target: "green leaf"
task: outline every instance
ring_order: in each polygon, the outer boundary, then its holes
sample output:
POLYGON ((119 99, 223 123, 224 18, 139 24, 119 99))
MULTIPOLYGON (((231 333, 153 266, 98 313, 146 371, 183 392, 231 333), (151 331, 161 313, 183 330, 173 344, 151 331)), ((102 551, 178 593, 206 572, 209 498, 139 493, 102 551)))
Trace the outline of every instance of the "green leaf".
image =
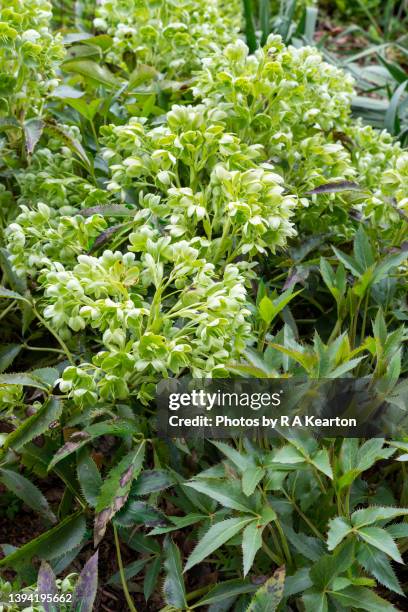
POLYGON ((50 470, 60 461, 98 437, 105 435, 127 436, 135 433, 136 427, 134 423, 125 419, 117 419, 96 423, 85 428, 81 431, 77 431, 72 434, 67 442, 61 447, 56 452, 47 469, 50 470))
POLYGON ((131 496, 143 496, 155 492, 161 491, 171 486, 174 482, 166 470, 144 470, 133 484, 130 492, 131 496))
POLYGON ((18 300, 28 302, 28 301, 25 297, 14 291, 8 289, 4 287, 0 286, 0 298, 18 300))
POLYGON ((397 612, 397 609, 393 605, 377 595, 371 590, 365 587, 357 586, 351 586, 331 594, 335 599, 339 603, 346 609, 350 609, 354 608, 366 610, 369 612, 397 612))
POLYGON ((21 344, 7 344, 9 345, 4 345, 0 347, 0 373, 4 372, 13 362, 15 358, 16 358, 23 348, 21 344))
POLYGON ((217 500, 222 506, 244 512, 253 512, 248 501, 242 493, 240 489, 240 483, 231 481, 229 482, 209 482, 201 480, 199 481, 192 481, 184 484, 184 486, 190 487, 201 493, 206 495, 213 499, 217 500))
POLYGON ((101 65, 91 60, 81 60, 77 61, 72 61, 64 62, 63 69, 66 72, 72 72, 80 75, 86 78, 96 82, 109 88, 117 88, 118 84, 116 79, 106 66, 101 65))
POLYGON ((360 268, 364 271, 370 268, 375 262, 375 256, 371 245, 368 237, 362 226, 360 226, 355 236, 354 243, 354 252, 355 258, 360 268))
POLYGON ((285 578, 285 568, 281 567, 276 570, 272 577, 269 578, 257 591, 253 597, 248 607, 247 612, 275 612, 282 598, 283 594, 285 578))
POLYGON ((325 593, 314 589, 308 591, 303 595, 302 600, 305 606, 305 612, 328 612, 328 601, 325 593))
POLYGON ((265 474, 265 469, 258 467, 248 467, 246 471, 243 473, 242 480, 242 490, 246 496, 251 496, 255 490, 257 484, 261 481, 265 474))
POLYGON ((77 464, 77 475, 81 490, 85 499, 90 506, 94 508, 96 505, 102 483, 102 479, 99 471, 89 452, 85 449, 78 453, 77 464))
POLYGON ((265 295, 260 302, 259 307, 259 312, 262 319, 265 322, 269 325, 275 316, 275 309, 272 301, 265 295))
POLYGON ((232 579, 218 584, 213 588, 201 599, 193 605, 191 607, 192 609, 203 606, 209 606, 224 601, 242 594, 252 593, 257 590, 257 586, 241 579, 232 579))
POLYGON ((305 462, 305 458, 294 446, 290 445, 285 445, 276 451, 273 456, 273 463, 286 464, 296 464, 305 462))
POLYGON ((96 506, 96 513, 94 531, 94 537, 96 546, 103 537, 108 523, 115 514, 123 507, 127 500, 133 479, 138 476, 142 468, 145 449, 145 442, 141 442, 136 449, 129 452, 116 466, 111 469, 107 478, 102 484, 96 506))
POLYGON ((221 546, 242 530, 249 522, 253 521, 252 517, 244 517, 240 517, 227 519, 213 525, 207 532, 194 549, 189 557, 184 571, 187 571, 210 555, 221 546))
POLYGON ((400 516, 404 516, 408 515, 408 509, 404 508, 370 506, 370 507, 353 512, 351 516, 351 521, 354 527, 359 528, 366 525, 369 525, 375 522, 385 520, 389 521, 400 516))
POLYGON ((322 555, 318 561, 313 565, 310 571, 310 576, 315 586, 322 590, 326 590, 335 578, 350 568, 354 560, 354 542, 345 542, 334 554, 328 555, 322 555))
POLYGON ((165 576, 163 587, 163 593, 166 604, 174 607, 178 609, 182 609, 187 608, 185 587, 182 572, 182 567, 180 553, 178 548, 168 536, 164 542, 164 550, 165 558, 164 562, 165 576))
POLYGON ((364 270, 356 260, 350 256, 343 253, 334 247, 332 248, 338 260, 342 262, 346 268, 352 272, 354 276, 358 278, 363 274, 364 270))
POLYGON ((52 512, 46 499, 40 490, 28 479, 15 471, 2 468, 0 470, 0 482, 1 482, 27 505, 51 522, 56 522, 56 518, 53 512, 52 512))
POLYGON ((404 538, 408 537, 408 523, 404 522, 403 523, 399 523, 390 525, 386 529, 389 534, 393 539, 397 539, 404 538))
POLYGON ((252 458, 244 455, 239 452, 228 444, 221 442, 211 440, 211 443, 217 447, 243 474, 253 463, 252 458))
POLYGON ((374 270, 373 277, 373 283, 377 283, 386 277, 392 269, 399 266, 408 260, 408 251, 403 251, 401 252, 389 255, 378 264, 374 270))
POLYGON ((0 560, 0 567, 15 567, 22 564, 27 564, 35 555, 41 559, 49 560, 59 557, 79 544, 84 537, 86 528, 86 522, 83 514, 76 512, 48 531, 31 540, 26 544, 12 552, 4 558, 0 560))
POLYGON ((358 561, 368 573, 372 574, 380 584, 384 585, 389 589, 401 595, 404 595, 396 575, 386 555, 377 549, 369 545, 361 543, 359 547, 357 557, 358 561))
POLYGON ((124 527, 133 527, 137 524, 143 524, 147 527, 163 524, 164 520, 164 515, 155 507, 144 502, 133 499, 130 499, 122 509, 115 515, 114 522, 117 524, 124 527))
POLYGON ((156 527, 147 535, 161 535, 173 531, 178 530, 196 523, 209 518, 208 516, 200 514, 189 514, 182 517, 169 517, 175 525, 163 527, 156 527))
MULTIPOLYGON (((149 559, 150 558, 145 558, 137 559, 137 560, 124 567, 124 574, 127 581, 130 581, 133 577, 137 575, 142 571, 149 559)), ((121 585, 121 576, 119 571, 110 577, 106 584, 111 585, 121 585)))
POLYGON ((327 545, 329 551, 334 550, 340 543, 351 531, 352 527, 344 518, 340 517, 336 517, 329 522, 329 528, 327 538, 327 545))
POLYGON ((397 546, 392 538, 386 530, 379 527, 365 527, 358 530, 358 532, 360 537, 368 543, 378 549, 384 552, 394 560, 402 564, 403 564, 403 561, 397 546))
POLYGON ((321 449, 312 457, 311 462, 316 468, 318 470, 323 473, 329 478, 333 481, 333 472, 330 463, 330 458, 327 449, 321 449))
POLYGON ((0 374, 0 385, 16 385, 27 386, 41 389, 45 391, 48 389, 48 386, 38 379, 37 379, 30 373, 12 373, 8 374, 0 374))
POLYGON ((35 147, 40 139, 44 129, 44 122, 40 119, 36 118, 32 118, 24 122, 24 128, 25 140, 27 152, 30 156, 34 151, 35 147))
POLYGON ((286 577, 285 583, 284 592, 283 596, 286 598, 304 591, 312 586, 312 582, 309 575, 309 568, 304 567, 296 571, 295 574, 286 577))
POLYGON ((14 431, 9 434, 6 439, 4 445, 4 449, 12 448, 18 452, 23 446, 48 430, 49 426, 59 419, 62 412, 63 406, 62 402, 54 397, 43 403, 41 408, 33 415, 27 419, 14 431))
POLYGON ((251 568, 257 552, 262 547, 262 526, 256 521, 254 521, 246 526, 243 532, 242 542, 243 558, 243 571, 244 577, 247 575, 251 568))
POLYGON ((146 602, 147 602, 153 593, 158 582, 158 580, 161 569, 162 562, 159 556, 152 561, 146 569, 144 581, 144 595, 146 602))

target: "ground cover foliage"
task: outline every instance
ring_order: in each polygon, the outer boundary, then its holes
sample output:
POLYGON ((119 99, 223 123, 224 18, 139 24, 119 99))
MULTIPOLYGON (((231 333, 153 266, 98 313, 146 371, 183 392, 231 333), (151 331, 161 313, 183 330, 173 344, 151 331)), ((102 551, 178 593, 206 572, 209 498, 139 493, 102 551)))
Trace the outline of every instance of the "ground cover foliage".
MULTIPOLYGON (((403 610, 408 579, 403 557, 408 547, 408 440, 283 438, 272 441, 163 441, 156 434, 155 386, 163 378, 180 376, 313 377, 370 376, 406 410, 408 152, 404 148, 402 75, 391 60, 384 67, 400 82, 386 91, 388 131, 376 129, 354 115, 356 86, 349 71, 340 70, 325 46, 311 47, 317 4, 207 0, 105 0, 101 2, 55 3, 54 10, 46 0, 0 0, 1 264, 0 431, 1 522, 10 528, 25 516, 41 518, 39 530, 2 543, 0 609, 19 610, 19 604, 9 605, 10 593, 53 595, 54 601, 24 604, 29 610, 164 610, 254 611, 403 610), (72 602, 55 603, 69 593, 72 602)), ((379 2, 338 3, 323 15, 350 15, 366 29, 367 12, 383 25, 379 2)), ((399 8, 389 3, 390 23, 397 19, 399 8)))

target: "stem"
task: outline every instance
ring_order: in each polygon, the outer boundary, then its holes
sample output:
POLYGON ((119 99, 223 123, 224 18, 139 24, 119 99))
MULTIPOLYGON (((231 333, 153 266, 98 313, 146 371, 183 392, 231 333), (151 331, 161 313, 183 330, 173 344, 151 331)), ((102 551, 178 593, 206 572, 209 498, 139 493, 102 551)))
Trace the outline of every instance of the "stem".
POLYGON ((0 320, 4 318, 8 313, 16 304, 17 303, 16 300, 14 300, 1 312, 0 316, 0 320))
POLYGON ((131 612, 137 612, 137 610, 133 603, 132 599, 128 590, 122 560, 120 548, 120 544, 116 528, 114 524, 112 524, 114 533, 115 544, 120 575, 123 591, 128 605, 131 612))
POLYGON ((246 25, 245 30, 247 43, 250 53, 254 53, 257 47, 257 43, 255 30, 253 17, 252 0, 243 0, 244 8, 245 23, 246 25))
POLYGON ((265 542, 264 540, 262 543, 262 547, 265 552, 270 558, 275 563, 279 566, 281 565, 281 559, 280 559, 273 553, 265 542))
POLYGON ((39 313, 33 303, 32 307, 34 313, 39 320, 46 329, 51 333, 61 346, 65 354, 72 365, 75 365, 73 357, 65 343, 46 321, 39 313))
POLYGON ((292 559, 291 555, 286 536, 285 535, 279 520, 276 520, 275 523, 276 526, 280 536, 284 553, 286 558, 289 565, 292 565, 292 559))
POLYGON ((313 524, 297 505, 296 503, 288 494, 283 488, 282 491, 288 500, 292 504, 294 508, 311 530, 320 540, 325 541, 324 537, 313 524))

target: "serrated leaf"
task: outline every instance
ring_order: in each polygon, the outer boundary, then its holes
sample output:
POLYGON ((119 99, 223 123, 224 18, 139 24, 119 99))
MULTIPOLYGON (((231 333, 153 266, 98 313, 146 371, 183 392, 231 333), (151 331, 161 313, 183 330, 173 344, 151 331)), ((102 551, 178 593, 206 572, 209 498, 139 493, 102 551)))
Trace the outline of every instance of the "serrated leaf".
POLYGON ((333 481, 333 472, 330 463, 329 453, 328 453, 327 449, 321 449, 312 457, 311 462, 316 468, 318 470, 323 473, 329 478, 333 481))
POLYGON ((379 583, 391 590, 401 595, 404 595, 396 575, 385 553, 383 553, 367 544, 361 543, 358 550, 357 557, 358 561, 368 573, 373 575, 379 583))
POLYGON ((56 577, 54 571, 46 561, 42 561, 38 574, 37 587, 41 602, 45 612, 58 612, 58 606, 51 602, 47 601, 47 596, 51 596, 51 598, 56 595, 58 591, 56 581, 56 577), (43 596, 44 600, 40 597, 43 596))
POLYGON ((358 530, 359 536, 372 546, 384 552, 394 560, 402 564, 403 564, 403 561, 397 546, 392 538, 386 530, 379 527, 364 527, 358 530))
POLYGON ((397 523, 386 527, 386 529, 389 534, 393 539, 397 539, 404 538, 408 537, 408 523, 404 522, 402 523, 397 523))
POLYGON ((82 540, 85 534, 86 526, 85 518, 82 513, 77 512, 62 521, 50 530, 31 540, 27 543, 0 560, 0 567, 15 567, 22 564, 27 564, 35 556, 47 560, 56 558, 78 545, 82 540))
POLYGON ((366 525, 369 525, 375 522, 384 520, 388 521, 398 517, 408 515, 408 509, 404 508, 373 506, 353 512, 351 516, 351 521, 354 527, 359 528, 366 525))
POLYGON ((333 581, 342 573, 349 569, 353 562, 354 558, 354 544, 344 543, 335 554, 327 555, 322 555, 318 561, 313 565, 310 571, 310 577, 316 587, 322 590, 326 590, 333 581))
POLYGON ((21 351, 23 347, 21 344, 7 344, 9 345, 4 345, 0 347, 0 373, 4 372, 13 362, 18 355, 21 351))
POLYGON ((282 598, 283 594, 285 578, 285 567, 280 567, 275 572, 256 592, 251 601, 247 610, 247 612, 275 612, 282 598))
POLYGON ((251 568, 257 552, 262 547, 262 526, 256 521, 254 521, 246 526, 243 532, 242 542, 243 558, 243 573, 244 577, 247 575, 251 568))
POLYGON ((131 496, 143 496, 155 492, 161 491, 171 486, 174 482, 166 470, 144 470, 133 484, 130 492, 131 496))
POLYGON ((56 522, 56 518, 49 506, 48 502, 40 490, 27 478, 15 471, 2 468, 0 470, 0 481, 11 491, 18 497, 28 506, 51 522, 56 522))
POLYGON ((182 517, 168 517, 173 521, 174 525, 170 526, 162 527, 156 527, 147 535, 161 535, 177 530, 179 530, 187 526, 189 526, 198 522, 209 518, 208 516, 200 514, 196 514, 192 513, 182 517))
POLYGON ((91 507, 95 507, 96 505, 102 483, 102 479, 98 469, 90 454, 85 450, 78 453, 77 466, 77 474, 80 487, 86 501, 91 507))
POLYGON ((309 568, 304 567, 300 569, 292 575, 286 577, 283 596, 286 598, 304 591, 312 586, 312 582, 309 575, 309 568))
POLYGON ((315 589, 311 589, 302 595, 302 600, 304 604, 305 608, 305 612, 328 612, 328 601, 325 592, 322 592, 315 589))
POLYGON ((48 470, 52 469, 57 463, 74 452, 77 451, 94 439, 100 436, 107 435, 126 436, 130 435, 136 431, 136 425, 130 421, 123 419, 104 421, 85 427, 83 431, 78 431, 73 433, 70 438, 63 446, 58 449, 49 465, 48 470))
POLYGON ((334 550, 339 543, 351 532, 352 526, 344 518, 340 517, 336 517, 329 522, 329 528, 327 538, 327 546, 329 551, 334 550))
POLYGON ((189 557, 186 565, 184 571, 187 571, 210 555, 221 546, 242 530, 254 518, 243 516, 245 517, 230 518, 217 523, 210 528, 194 549, 189 557))
POLYGON ((240 453, 230 445, 223 442, 215 441, 211 440, 211 443, 215 446, 236 466, 241 472, 245 472, 253 463, 253 461, 251 458, 240 453))
POLYGON ((130 499, 126 504, 116 515, 114 519, 115 523, 123 527, 133 527, 138 524, 143 524, 147 527, 153 527, 157 525, 163 525, 165 517, 157 508, 144 502, 133 499, 130 499))
POLYGON ((216 585, 201 599, 192 606, 192 608, 216 604, 242 594, 252 593, 256 591, 258 587, 250 582, 238 579, 234 579, 232 580, 226 581, 216 585))
POLYGON ((127 454, 116 466, 111 469, 107 478, 102 484, 99 497, 97 501, 94 534, 95 545, 97 545, 103 537, 108 523, 115 514, 123 507, 127 500, 133 479, 140 473, 143 463, 145 448, 145 443, 143 440, 138 447, 127 454))
POLYGON ((209 496, 209 497, 218 501, 222 506, 245 512, 253 512, 247 500, 242 494, 239 483, 227 482, 206 482, 201 480, 199 481, 191 481, 187 483, 184 483, 184 486, 190 487, 199 492, 209 496))
POLYGON ((255 467, 250 467, 243 473, 242 480, 242 489, 244 493, 247 497, 251 496, 255 490, 256 487, 265 475, 265 470, 262 468, 254 466, 255 467))
POLYGON ((28 301, 24 296, 20 294, 15 291, 10 290, 2 286, 0 286, 0 298, 10 299, 24 301, 28 301))
POLYGON ((273 456, 273 463, 290 464, 296 464, 305 462, 305 458, 294 446, 290 445, 285 445, 276 451, 273 456))
MULTIPOLYGON (((131 580, 135 576, 139 574, 142 571, 149 559, 147 558, 142 558, 135 561, 124 567, 124 575, 127 581, 131 580)), ((117 572, 111 576, 107 582, 107 584, 112 585, 121 585, 121 576, 120 572, 117 572)))
POLYGON ((94 603, 96 596, 98 584, 98 550, 89 559, 86 563, 80 574, 72 596, 72 610, 79 612, 92 612, 94 603))
POLYGON ((0 374, 0 385, 11 385, 26 386, 40 389, 46 391, 48 386, 43 382, 33 376, 29 373, 8 373, 6 374, 0 374))
POLYGON ((334 252, 339 261, 341 261, 346 268, 352 272, 355 277, 359 278, 364 272, 364 271, 356 260, 352 257, 340 251, 332 246, 334 252))
POLYGON ((355 258, 361 269, 365 271, 372 266, 375 262, 375 256, 371 244, 367 235, 362 226, 360 226, 355 236, 354 243, 354 252, 355 258))
POLYGON ((187 606, 186 601, 186 594, 183 576, 182 573, 182 567, 180 553, 178 548, 168 536, 164 542, 164 555, 165 553, 164 567, 166 576, 163 587, 163 593, 166 604, 173 606, 178 609, 183 609, 187 606))
POLYGON ((152 561, 146 569, 144 581, 144 585, 143 589, 146 602, 148 601, 153 593, 156 586, 161 569, 161 558, 157 557, 152 561))
POLYGON ((4 445, 4 449, 12 448, 17 451, 21 449, 26 444, 47 431, 50 425, 59 419, 62 412, 63 406, 61 401, 55 398, 51 398, 50 400, 46 401, 36 413, 27 419, 14 431, 9 434, 6 439, 4 445))
POLYGON ((350 609, 354 608, 366 610, 369 612, 397 612, 397 609, 393 605, 377 595, 371 590, 365 587, 357 586, 351 586, 331 594, 335 599, 339 603, 346 609, 350 609))

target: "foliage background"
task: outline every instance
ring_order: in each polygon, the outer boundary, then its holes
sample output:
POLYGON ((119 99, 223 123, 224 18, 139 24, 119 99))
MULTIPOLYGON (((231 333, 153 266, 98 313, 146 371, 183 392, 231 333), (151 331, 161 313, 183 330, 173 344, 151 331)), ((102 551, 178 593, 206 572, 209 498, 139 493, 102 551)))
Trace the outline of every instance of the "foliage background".
MULTIPOLYGON (((397 1, 340 3, 167 0, 115 0, 49 3, 44 0, 0 0, 1 272, 0 481, 4 491, 0 509, 4 531, 0 604, 9 610, 10 592, 73 594, 73 604, 61 604, 58 609, 94 609, 166 610, 404 610, 407 579, 403 558, 408 546, 407 440, 283 439, 262 444, 238 439, 228 443, 164 441, 156 437, 154 392, 157 381, 170 376, 228 376, 337 378, 348 374, 372 377, 401 411, 407 408, 406 302, 408 183, 406 68, 406 4, 397 1)), ((52 604, 28 608, 52 610, 52 604)))

